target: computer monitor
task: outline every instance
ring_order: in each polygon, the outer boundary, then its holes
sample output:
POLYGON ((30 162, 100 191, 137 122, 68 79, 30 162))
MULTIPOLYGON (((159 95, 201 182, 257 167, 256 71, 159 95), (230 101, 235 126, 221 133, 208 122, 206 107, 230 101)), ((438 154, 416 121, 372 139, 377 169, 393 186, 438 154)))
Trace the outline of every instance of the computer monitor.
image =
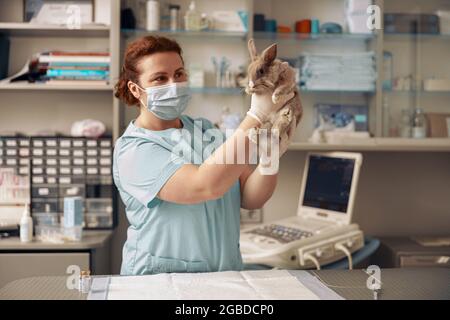
POLYGON ((357 183, 359 176, 359 170, 362 160, 362 155, 358 153, 328 152, 330 153, 312 153, 308 154, 302 183, 302 190, 299 203, 299 215, 312 215, 322 219, 336 219, 346 223, 350 223, 357 183))

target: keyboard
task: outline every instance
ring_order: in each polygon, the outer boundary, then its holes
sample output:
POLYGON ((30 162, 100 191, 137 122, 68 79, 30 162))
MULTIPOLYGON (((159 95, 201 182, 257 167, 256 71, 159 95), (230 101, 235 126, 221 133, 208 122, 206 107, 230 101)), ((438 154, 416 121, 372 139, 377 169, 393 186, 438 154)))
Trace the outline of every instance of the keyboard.
POLYGON ((298 229, 274 224, 270 224, 250 231, 248 232, 255 234, 272 238, 277 240, 282 243, 288 243, 294 241, 303 239, 312 236, 314 233, 298 229))

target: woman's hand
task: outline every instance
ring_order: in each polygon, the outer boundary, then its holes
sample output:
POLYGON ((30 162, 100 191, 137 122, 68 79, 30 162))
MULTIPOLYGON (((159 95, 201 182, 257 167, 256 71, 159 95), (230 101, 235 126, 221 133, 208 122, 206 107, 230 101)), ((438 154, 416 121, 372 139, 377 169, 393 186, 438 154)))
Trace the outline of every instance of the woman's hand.
POLYGON ((295 94, 293 93, 288 94, 285 98, 274 104, 272 100, 272 93, 259 94, 253 93, 251 97, 251 105, 249 110, 247 114, 257 120, 261 124, 267 121, 270 114, 279 110, 285 103, 287 101, 294 97, 295 94))

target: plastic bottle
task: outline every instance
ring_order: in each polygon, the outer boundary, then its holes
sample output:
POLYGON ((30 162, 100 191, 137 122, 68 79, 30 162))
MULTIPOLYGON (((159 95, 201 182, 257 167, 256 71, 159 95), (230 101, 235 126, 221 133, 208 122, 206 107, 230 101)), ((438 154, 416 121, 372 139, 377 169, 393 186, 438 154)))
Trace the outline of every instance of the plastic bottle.
POLYGON ((21 219, 20 222, 20 238, 21 242, 31 242, 33 238, 33 221, 30 215, 30 213, 28 205, 26 205, 21 219))
POLYGON ((201 16, 196 10, 195 2, 193 1, 189 4, 189 8, 185 15, 184 19, 185 21, 185 30, 188 31, 199 31, 201 28, 201 16))
POLYGON ((178 5, 171 5, 169 6, 170 14, 170 30, 173 31, 177 31, 179 28, 179 16, 180 6, 178 5))
POLYGON ((160 28, 160 11, 159 2, 154 0, 149 0, 146 5, 147 17, 147 30, 150 31, 158 31, 160 28))
POLYGON ((404 109, 401 111, 400 128, 400 136, 404 138, 410 138, 411 136, 411 120, 410 113, 408 109, 404 109))
POLYGON ((426 138, 426 128, 427 130, 426 122, 426 118, 421 108, 416 108, 413 119, 412 136, 414 138, 426 138))

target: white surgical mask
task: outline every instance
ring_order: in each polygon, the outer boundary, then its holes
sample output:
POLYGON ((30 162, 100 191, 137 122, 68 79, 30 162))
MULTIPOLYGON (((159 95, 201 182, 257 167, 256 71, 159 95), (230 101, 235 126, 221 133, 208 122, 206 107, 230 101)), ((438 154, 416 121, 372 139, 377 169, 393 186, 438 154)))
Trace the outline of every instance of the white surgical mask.
POLYGON ((137 87, 146 92, 147 96, 147 106, 140 99, 139 101, 151 112, 157 117, 163 120, 173 120, 179 117, 184 112, 191 97, 191 94, 188 86, 188 82, 175 82, 169 84, 158 86, 144 88, 137 87))

